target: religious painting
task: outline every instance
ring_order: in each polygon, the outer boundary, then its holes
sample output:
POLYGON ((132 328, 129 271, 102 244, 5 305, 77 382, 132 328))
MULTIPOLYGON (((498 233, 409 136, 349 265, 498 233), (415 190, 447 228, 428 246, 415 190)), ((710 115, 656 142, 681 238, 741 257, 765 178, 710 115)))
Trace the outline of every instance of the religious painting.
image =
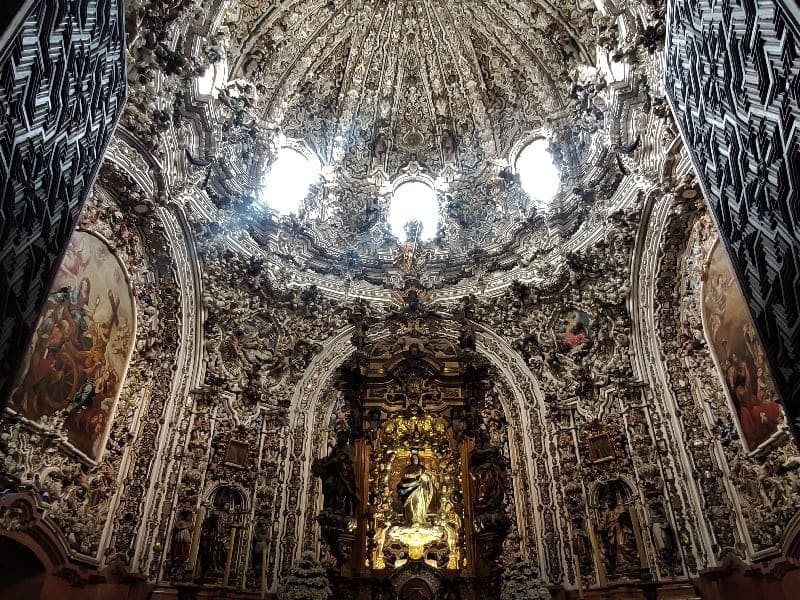
POLYGON ((612 459, 614 458, 614 452, 611 446, 609 436, 605 434, 601 434, 593 437, 588 442, 590 460, 593 462, 599 462, 612 459))
POLYGON ((8 406, 24 417, 43 426, 64 432, 69 444, 92 460, 98 459, 103 449, 131 352, 135 329, 134 303, 126 274, 119 260, 99 237, 85 231, 76 231, 71 238, 47 299, 30 347, 24 359, 22 371, 8 406))
POLYGON ((579 444, 583 459, 589 464, 601 463, 625 457, 622 438, 619 431, 612 425, 595 420, 584 425, 579 432, 579 444))
POLYGON ((248 461, 249 447, 247 443, 238 440, 230 439, 227 444, 224 457, 224 463, 229 466, 244 469, 248 467, 248 461))
POLYGON ((560 313, 557 317, 554 326, 554 330, 560 350, 566 353, 573 353, 588 349, 591 345, 593 340, 592 335, 592 321, 587 313, 579 309, 573 309, 560 313))
POLYGON ((782 420, 782 410, 777 401, 777 392, 769 370, 763 348, 723 245, 717 244, 710 256, 703 293, 703 315, 710 343, 723 377, 724 385, 734 409, 742 436, 748 449, 755 449, 776 432, 782 420))

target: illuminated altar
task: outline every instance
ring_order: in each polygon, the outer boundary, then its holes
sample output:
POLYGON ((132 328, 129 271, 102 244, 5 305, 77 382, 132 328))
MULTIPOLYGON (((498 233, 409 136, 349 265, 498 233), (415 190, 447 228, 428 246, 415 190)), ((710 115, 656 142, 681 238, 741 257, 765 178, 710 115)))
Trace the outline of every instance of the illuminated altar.
MULTIPOLYGON (((406 295, 407 307, 396 315, 397 337, 371 345, 363 343, 356 354, 340 368, 341 403, 334 409, 329 426, 337 441, 326 457, 316 460, 314 473, 322 479, 324 502, 317 519, 323 539, 341 577, 339 584, 351 590, 387 581, 433 590, 443 582, 475 578, 490 581, 505 538, 513 525, 508 513, 512 491, 506 474, 508 452, 502 433, 503 412, 496 396, 489 393, 490 369, 473 353, 474 340, 468 326, 449 337, 430 335, 441 327, 434 314, 420 312, 413 289, 406 295)), ((472 591, 463 597, 481 597, 472 591)))
POLYGON ((462 496, 461 466, 456 445, 447 432, 444 422, 429 415, 416 415, 408 417, 395 417, 387 422, 380 434, 370 471, 370 496, 377 498, 377 508, 374 518, 375 537, 368 557, 375 569, 400 567, 409 560, 421 560, 435 568, 459 569, 463 567, 463 505, 454 503, 452 498, 462 496), (420 464, 431 473, 435 492, 428 508, 426 524, 410 523, 405 517, 397 490, 403 471, 412 459, 418 455, 420 464))

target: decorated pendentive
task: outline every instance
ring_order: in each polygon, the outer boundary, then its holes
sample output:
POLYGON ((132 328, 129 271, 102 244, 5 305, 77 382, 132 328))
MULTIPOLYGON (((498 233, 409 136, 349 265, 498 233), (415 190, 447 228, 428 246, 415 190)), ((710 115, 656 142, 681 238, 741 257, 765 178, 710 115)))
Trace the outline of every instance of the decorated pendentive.
POLYGON ((206 325, 209 339, 209 373, 219 377, 223 377, 231 391, 241 393, 252 402, 268 401, 270 393, 269 379, 281 372, 288 357, 278 348, 281 341, 281 331, 273 317, 266 313, 249 314, 246 321, 234 312, 210 319, 206 325))
POLYGON ((593 343, 592 319, 588 313, 578 308, 570 308, 557 313, 553 326, 553 330, 559 351, 569 354, 577 353, 588 350, 593 343))

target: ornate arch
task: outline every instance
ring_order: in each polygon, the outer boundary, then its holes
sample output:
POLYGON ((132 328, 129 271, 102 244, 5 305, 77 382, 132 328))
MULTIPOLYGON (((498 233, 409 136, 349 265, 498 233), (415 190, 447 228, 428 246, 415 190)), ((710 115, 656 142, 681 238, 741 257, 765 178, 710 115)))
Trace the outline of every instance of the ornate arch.
POLYGON ((634 255, 631 311, 633 318, 633 367, 638 378, 648 384, 641 391, 656 421, 654 428, 665 449, 657 466, 669 491, 666 497, 677 527, 686 532, 681 549, 690 575, 715 565, 728 553, 750 560, 780 552, 773 528, 783 529, 792 513, 787 506, 797 477, 788 472, 782 477, 776 475, 796 451, 791 444, 766 450, 759 463, 744 454, 721 383, 719 373, 711 358, 700 312, 699 286, 690 282, 701 279, 704 250, 699 239, 715 233, 699 232, 706 218, 700 193, 689 174, 690 164, 679 146, 671 148, 663 163, 662 180, 672 191, 653 195, 647 201, 634 255))
MULTIPOLYGON (((500 396, 509 426, 509 445, 511 452, 516 516, 521 536, 527 543, 519 549, 524 556, 539 563, 543 573, 560 573, 562 554, 554 555, 544 547, 544 530, 557 531, 553 476, 548 463, 549 450, 543 438, 542 420, 544 408, 544 398, 535 379, 522 358, 499 336, 487 327, 478 326, 476 350, 498 370, 511 391, 510 402, 500 396)), ((303 550, 313 547, 318 536, 315 530, 314 517, 321 501, 310 468, 314 457, 325 451, 325 439, 317 425, 329 417, 334 405, 334 396, 326 393, 336 371, 355 350, 350 341, 353 330, 351 326, 328 340, 309 366, 293 393, 288 425, 289 451, 283 465, 285 487, 283 491, 281 526, 273 543, 273 552, 277 552, 276 567, 279 572, 287 569, 303 550)), ((385 330, 369 337, 371 342, 387 339, 391 334, 385 330)), ((442 332, 445 337, 458 337, 451 332, 442 332)))
POLYGON ((69 549, 57 527, 47 520, 31 495, 23 493, 9 494, 0 500, 0 535, 7 537, 21 544, 33 552, 44 567, 47 573, 53 573, 57 572, 69 564, 69 549))
POLYGON ((143 235, 150 261, 148 280, 139 282, 139 292, 151 296, 150 300, 141 302, 146 308, 142 327, 143 333, 134 356, 136 369, 127 383, 126 393, 138 400, 129 428, 137 432, 138 449, 134 457, 126 457, 119 472, 111 520, 107 527, 104 554, 107 560, 119 560, 145 571, 158 553, 158 547, 151 543, 168 525, 162 516, 165 496, 157 492, 161 479, 169 476, 172 462, 184 442, 174 431, 188 424, 192 407, 184 401, 190 390, 198 386, 201 365, 200 286, 199 268, 192 236, 182 209, 175 204, 158 206, 165 184, 156 158, 141 149, 137 138, 122 129, 121 134, 111 146, 98 182, 126 213, 134 216, 143 235))

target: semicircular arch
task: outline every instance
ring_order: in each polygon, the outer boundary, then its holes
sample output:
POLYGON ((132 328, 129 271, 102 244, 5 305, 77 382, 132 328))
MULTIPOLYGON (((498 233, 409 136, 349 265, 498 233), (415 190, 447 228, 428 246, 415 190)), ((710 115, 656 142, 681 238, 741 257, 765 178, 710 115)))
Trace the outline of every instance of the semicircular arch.
MULTIPOLYGON (((556 510, 552 503, 555 493, 553 478, 548 458, 548 449, 543 437, 544 397, 535 378, 521 357, 498 335, 487 327, 475 325, 477 333, 477 350, 500 374, 511 393, 500 401, 510 425, 508 430, 516 513, 521 537, 527 544, 519 549, 523 556, 540 564, 541 571, 554 578, 560 576, 562 556, 555 561, 542 546, 545 528, 558 534, 556 510)), ((335 396, 327 393, 337 370, 355 351, 350 341, 353 327, 348 327, 326 342, 295 387, 291 403, 288 428, 289 450, 283 465, 284 485, 280 512, 282 516, 274 551, 278 554, 275 567, 280 573, 288 570, 301 551, 315 545, 318 535, 314 527, 314 515, 322 501, 310 469, 313 458, 325 452, 326 437, 314 429, 316 423, 329 418, 334 406, 335 396)), ((370 335, 370 342, 377 342, 392 335, 387 329, 370 335)), ((442 333, 443 337, 455 337, 454 333, 442 333)))

